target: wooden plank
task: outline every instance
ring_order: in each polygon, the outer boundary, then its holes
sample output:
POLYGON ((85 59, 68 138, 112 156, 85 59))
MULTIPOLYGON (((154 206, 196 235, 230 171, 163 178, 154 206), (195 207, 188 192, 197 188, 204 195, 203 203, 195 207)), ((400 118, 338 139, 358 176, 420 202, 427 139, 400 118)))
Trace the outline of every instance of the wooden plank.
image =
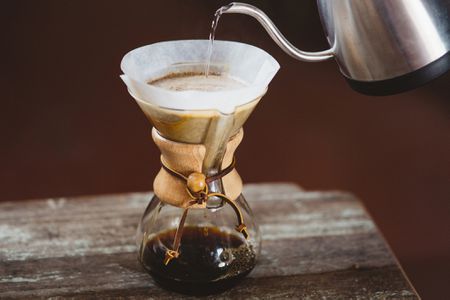
MULTIPOLYGON (((389 250, 359 201, 349 194, 340 192, 307 192, 292 184, 256 184, 246 186, 244 192, 260 224, 263 237, 263 250, 257 266, 244 282, 231 290, 209 298, 277 298, 281 297, 342 298, 376 298, 411 299, 418 298, 401 272, 389 250)), ((158 288, 138 264, 134 237, 137 223, 150 198, 152 193, 133 193, 118 195, 109 195, 0 203, 0 298, 26 298, 63 296, 79 298, 129 296, 145 298, 175 299, 181 296, 158 288)))

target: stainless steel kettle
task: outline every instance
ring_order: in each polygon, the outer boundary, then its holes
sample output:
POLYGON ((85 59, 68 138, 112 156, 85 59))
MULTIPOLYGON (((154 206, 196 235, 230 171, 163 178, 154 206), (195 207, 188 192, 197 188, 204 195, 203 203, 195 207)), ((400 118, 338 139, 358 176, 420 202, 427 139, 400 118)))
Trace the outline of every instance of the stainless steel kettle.
POLYGON ((334 57, 339 65, 341 72, 353 89, 362 93, 372 95, 388 95, 408 90, 421 85, 443 74, 450 69, 450 37, 449 14, 450 0, 317 0, 320 17, 331 49, 319 52, 310 52, 302 51, 293 46, 281 33, 265 13, 252 5, 241 3, 233 3, 221 9, 223 13, 238 13, 252 16, 261 23, 275 42, 289 55, 299 60, 311 62, 323 61, 334 57))

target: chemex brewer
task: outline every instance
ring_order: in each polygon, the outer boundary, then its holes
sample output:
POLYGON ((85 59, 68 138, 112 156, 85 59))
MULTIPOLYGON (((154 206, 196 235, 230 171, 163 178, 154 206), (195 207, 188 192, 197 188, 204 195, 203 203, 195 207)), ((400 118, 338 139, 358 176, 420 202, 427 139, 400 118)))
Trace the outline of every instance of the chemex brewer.
POLYGON ((130 93, 153 125, 152 136, 161 153, 161 169, 154 180, 153 187, 155 195, 149 204, 139 224, 137 239, 140 262, 158 284, 170 289, 189 294, 206 294, 221 291, 233 285, 248 274, 254 268, 261 246, 260 233, 249 206, 242 194, 242 181, 236 169, 239 160, 233 155, 243 137, 243 125, 266 91, 279 66, 275 59, 261 49, 246 44, 226 41, 215 41, 207 76, 205 72, 205 61, 210 43, 206 40, 180 40, 157 43, 138 48, 126 54, 121 63, 122 77, 130 93))

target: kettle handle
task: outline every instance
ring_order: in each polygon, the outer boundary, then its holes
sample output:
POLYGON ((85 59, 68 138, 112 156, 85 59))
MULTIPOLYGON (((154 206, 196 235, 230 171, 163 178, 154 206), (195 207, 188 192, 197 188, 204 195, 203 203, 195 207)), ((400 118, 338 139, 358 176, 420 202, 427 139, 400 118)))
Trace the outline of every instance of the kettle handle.
POLYGON ((332 48, 323 51, 315 52, 308 52, 300 50, 291 44, 283 35, 275 25, 265 13, 256 7, 245 3, 233 2, 223 8, 222 12, 223 14, 228 13, 236 13, 248 15, 254 18, 263 26, 270 36, 277 44, 280 48, 292 57, 299 60, 303 61, 312 62, 317 62, 327 60, 334 57, 334 49, 332 48))

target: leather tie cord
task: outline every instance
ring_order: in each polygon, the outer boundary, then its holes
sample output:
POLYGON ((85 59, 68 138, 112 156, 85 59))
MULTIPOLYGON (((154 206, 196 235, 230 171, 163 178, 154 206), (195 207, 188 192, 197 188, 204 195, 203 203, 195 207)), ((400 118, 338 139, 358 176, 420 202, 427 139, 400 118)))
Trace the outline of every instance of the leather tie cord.
POLYGON ((242 233, 246 240, 248 238, 248 234, 246 226, 244 223, 242 213, 236 204, 224 194, 220 193, 209 193, 208 187, 208 183, 221 179, 232 171, 235 166, 235 160, 233 156, 233 160, 231 164, 220 172, 212 176, 208 177, 201 173, 195 172, 191 174, 187 177, 168 166, 161 157, 162 168, 170 174, 186 182, 186 190, 192 200, 188 202, 188 206, 184 210, 175 235, 172 247, 172 249, 167 249, 165 255, 164 264, 167 265, 173 258, 177 258, 179 255, 179 249, 185 221, 190 206, 197 204, 203 204, 211 197, 218 197, 222 199, 230 205, 236 213, 238 221, 238 225, 234 228, 239 232, 242 233))

